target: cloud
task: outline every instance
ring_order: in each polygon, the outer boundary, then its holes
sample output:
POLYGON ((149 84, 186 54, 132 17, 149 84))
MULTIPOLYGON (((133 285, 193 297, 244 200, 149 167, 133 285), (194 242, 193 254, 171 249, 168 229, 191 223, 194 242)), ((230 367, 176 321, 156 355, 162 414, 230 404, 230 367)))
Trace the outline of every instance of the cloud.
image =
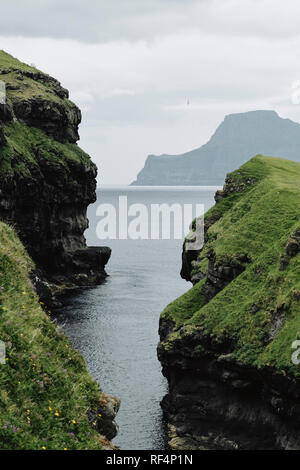
POLYGON ((130 96, 134 96, 135 94, 136 93, 132 90, 116 88, 108 92, 107 96, 109 97, 113 97, 130 96))
POLYGON ((151 40, 161 36, 193 29, 197 31, 213 34, 240 36, 279 37, 290 37, 299 35, 299 27, 298 22, 300 11, 300 5, 298 0, 285 0, 284 4, 279 0, 118 0, 25 0, 1 0, 2 6, 0 21, 0 30, 2 35, 13 35, 17 33, 23 36, 62 38, 74 39, 86 42, 106 42, 124 40, 151 40))
POLYGON ((297 23, 300 11, 300 1, 285 0, 284 4, 276 0, 185 0, 113 0, 102 2, 72 0, 72 8, 69 0, 46 0, 19 2, 11 0, 5 4, 5 13, 0 20, 1 29, 0 46, 27 63, 35 63, 37 67, 57 78, 70 90, 70 97, 83 109, 83 122, 80 130, 82 147, 89 151, 100 168, 100 180, 109 183, 129 182, 134 179, 149 153, 179 153, 198 147, 206 141, 226 114, 254 109, 274 109, 284 116, 300 121, 300 107, 292 104, 292 83, 300 78, 300 39, 297 23))

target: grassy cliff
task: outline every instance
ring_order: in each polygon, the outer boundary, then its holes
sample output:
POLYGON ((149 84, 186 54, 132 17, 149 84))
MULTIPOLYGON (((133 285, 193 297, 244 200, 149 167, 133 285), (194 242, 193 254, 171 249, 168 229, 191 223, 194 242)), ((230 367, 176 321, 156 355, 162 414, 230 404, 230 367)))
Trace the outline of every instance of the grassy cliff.
POLYGON ((96 200, 96 182, 97 168, 89 156, 77 144, 79 137, 78 129, 81 121, 81 113, 77 106, 69 100, 69 93, 56 79, 31 66, 26 65, 3 51, 0 51, 0 81, 5 84, 6 94, 5 99, 0 101, 0 220, 14 225, 21 240, 37 268, 39 281, 35 284, 40 287, 39 294, 48 302, 57 302, 53 294, 68 286, 94 285, 102 282, 106 275, 104 267, 110 257, 110 250, 100 247, 87 247, 84 232, 88 226, 87 207, 96 200))
POLYGON ((30 282, 29 274, 33 267, 33 263, 12 228, 0 222, 0 340, 6 344, 6 365, 0 365, 0 449, 31 449, 36 450, 49 449, 100 449, 108 444, 106 438, 100 436, 106 398, 88 372, 84 360, 73 348, 63 333, 58 330, 55 324, 44 311, 30 282))
POLYGON ((49 304, 56 305, 55 289, 61 290, 67 286, 94 285, 105 277, 104 267, 111 253, 101 247, 87 248, 84 236, 88 223, 86 213, 88 205, 95 201, 96 178, 97 170, 90 157, 75 144, 79 138, 78 129, 81 119, 81 112, 69 99, 68 91, 55 79, 31 66, 22 63, 5 52, 0 50, 0 80, 5 83, 6 99, 0 104, 0 339, 6 346, 6 363, 0 367, 0 449, 95 449, 110 448, 109 440, 115 436, 117 428, 114 418, 119 405, 118 400, 103 394, 88 372, 84 360, 75 350, 47 313, 47 306, 40 302, 36 291, 49 304), (33 288, 30 278, 34 280, 33 288))
POLYGON ((169 305, 162 314, 162 324, 172 323, 173 327, 163 339, 161 347, 167 351, 184 338, 200 336, 193 353, 195 358, 205 355, 208 343, 221 350, 223 344, 236 361, 259 368, 270 368, 280 374, 300 377, 300 368, 291 362, 292 345, 300 331, 300 163, 260 156, 256 156, 238 170, 229 175, 223 192, 217 195, 218 203, 205 215, 206 235, 206 242, 198 257, 198 261, 194 265, 194 270, 202 273, 202 280, 181 297, 169 305), (215 288, 222 277, 220 288, 215 288), (223 282, 227 275, 228 282, 223 282), (240 275, 232 275, 236 271, 240 275))

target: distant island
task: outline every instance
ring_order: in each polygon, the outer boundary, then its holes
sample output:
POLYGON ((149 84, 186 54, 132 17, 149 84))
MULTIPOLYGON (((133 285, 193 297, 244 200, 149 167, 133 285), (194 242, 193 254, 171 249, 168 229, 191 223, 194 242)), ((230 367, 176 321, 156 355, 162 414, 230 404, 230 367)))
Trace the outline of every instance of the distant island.
POLYGON ((223 185, 226 174, 243 164, 256 154, 261 154, 284 158, 300 162, 300 124, 288 119, 283 119, 275 111, 260 110, 227 115, 207 144, 195 150, 179 155, 149 155, 144 167, 138 175, 136 180, 131 185, 145 186, 182 185, 223 185))

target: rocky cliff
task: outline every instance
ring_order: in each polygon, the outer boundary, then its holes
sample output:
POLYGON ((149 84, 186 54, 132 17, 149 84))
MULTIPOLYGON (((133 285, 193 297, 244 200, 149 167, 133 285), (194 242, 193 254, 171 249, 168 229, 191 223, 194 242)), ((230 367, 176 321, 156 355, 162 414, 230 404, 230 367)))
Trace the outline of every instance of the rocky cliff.
POLYGON ((227 115, 207 144, 195 150, 179 155, 150 155, 147 159, 144 167, 138 175, 136 181, 131 184, 135 185, 223 185, 226 174, 242 165, 254 155, 261 154, 285 158, 300 162, 300 125, 288 119, 282 119, 275 111, 252 111, 244 113, 227 115))
POLYGON ((90 450, 115 449, 110 441, 117 433, 118 428, 115 419, 119 406, 119 400, 104 394, 88 372, 85 362, 48 315, 48 306, 58 306, 56 294, 68 288, 93 285, 102 281, 106 275, 104 268, 110 257, 110 249, 103 247, 86 247, 84 232, 88 226, 86 214, 88 205, 96 200, 96 180, 97 170, 90 157, 77 146, 79 124, 81 120, 80 110, 68 99, 68 92, 53 78, 20 62, 4 52, 0 51, 0 280, 0 351, 5 350, 5 359, 0 354, 0 448, 8 450, 90 450))
POLYGON ((193 282, 194 287, 167 307, 161 316, 158 355, 169 383, 169 392, 161 404, 170 426, 170 446, 175 449, 300 449, 300 370, 298 366, 300 319, 300 164, 279 159, 257 156, 233 173, 228 175, 224 189, 216 194, 216 205, 205 215, 205 244, 200 252, 183 252, 183 277, 193 282))
POLYGON ((14 225, 27 249, 38 267, 34 277, 35 282, 42 295, 49 299, 53 290, 79 285, 91 285, 99 282, 106 276, 104 268, 110 256, 110 249, 95 247, 86 248, 84 232, 88 226, 86 214, 88 205, 96 200, 96 178, 97 170, 89 156, 78 147, 76 143, 79 138, 78 127, 81 120, 81 112, 68 98, 68 91, 62 87, 58 81, 34 68, 24 64, 2 51, 0 55, 0 80, 5 83, 6 97, 0 105, 0 218, 5 221, 14 225), (44 282, 45 276, 50 284, 44 282))

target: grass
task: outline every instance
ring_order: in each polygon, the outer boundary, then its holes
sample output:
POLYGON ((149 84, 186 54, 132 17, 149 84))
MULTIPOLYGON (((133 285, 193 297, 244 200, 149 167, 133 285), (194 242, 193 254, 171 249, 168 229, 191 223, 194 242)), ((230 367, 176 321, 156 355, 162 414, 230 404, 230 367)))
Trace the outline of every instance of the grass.
POLYGON ((7 87, 7 97, 14 101, 27 99, 27 100, 41 97, 51 103, 59 103, 68 108, 75 106, 71 101, 65 98, 60 98, 55 91, 58 82, 34 67, 23 63, 9 54, 2 50, 0 53, 0 79, 6 83, 7 87), (23 74, 29 73, 40 74, 44 78, 32 78, 23 74))
POLYGON ((202 292, 205 279, 166 308, 162 315, 176 323, 178 329, 184 325, 189 326, 189 331, 199 329, 218 342, 229 341, 234 345, 233 354, 236 359, 259 368, 270 367, 283 374, 290 373, 296 376, 300 376, 300 369, 291 362, 291 346, 300 331, 300 254, 290 260, 289 265, 285 271, 280 271, 280 257, 285 255, 288 241, 300 226, 300 163, 267 157, 256 156, 237 171, 229 175, 232 187, 245 189, 240 192, 235 192, 225 198, 206 214, 207 219, 217 220, 207 231, 208 240, 199 257, 204 264, 208 254, 212 249, 216 255, 216 264, 232 263, 243 255, 247 255, 251 262, 246 265, 246 270, 210 301, 206 302, 202 292), (284 321, 284 325, 272 341, 266 341, 276 316, 280 311, 284 321), (253 314, 253 305, 258 306, 258 311, 253 314))
POLYGON ((104 441, 94 428, 97 424, 90 424, 87 415, 89 409, 97 412, 101 407, 101 392, 96 382, 92 379, 80 354, 75 351, 64 334, 58 330, 55 324, 43 310, 33 289, 28 274, 33 268, 33 264, 12 228, 0 222, 0 339, 6 343, 6 365, 0 365, 0 449, 30 449, 34 450, 51 449, 101 449, 104 441))
POLYGON ((8 123, 3 126, 7 143, 0 151, 0 174, 7 177, 16 175, 23 176, 29 176, 38 169, 37 153, 42 161, 50 167, 62 168, 67 171, 70 165, 83 165, 87 167, 94 166, 88 154, 83 151, 75 144, 68 143, 62 144, 47 136, 43 131, 33 127, 30 127, 19 121, 18 122, 8 123))
POLYGON ((38 71, 35 67, 27 65, 28 64, 23 63, 9 54, 2 50, 0 50, 0 70, 3 69, 13 68, 18 69, 24 71, 34 72, 38 71))
MULTIPOLYGON (((62 144, 48 136, 41 130, 26 125, 20 121, 4 123, 2 127, 8 144, 0 148, 0 173, 3 178, 13 176, 30 177, 32 173, 34 179, 39 171, 38 155, 41 162, 49 167, 49 174, 53 169, 55 174, 58 169, 66 170, 66 176, 76 183, 76 178, 71 178, 74 171, 74 165, 79 164, 89 167, 95 167, 88 155, 75 144, 68 143, 62 144)), ((13 101, 42 98, 48 102, 54 113, 56 103, 60 104, 68 110, 74 107, 73 103, 65 98, 61 98, 56 94, 58 82, 34 67, 25 64, 3 51, 0 51, 0 79, 7 84, 7 98, 13 101), (34 73, 34 79, 21 73, 34 73), (11 86, 18 89, 10 89, 11 86)))

